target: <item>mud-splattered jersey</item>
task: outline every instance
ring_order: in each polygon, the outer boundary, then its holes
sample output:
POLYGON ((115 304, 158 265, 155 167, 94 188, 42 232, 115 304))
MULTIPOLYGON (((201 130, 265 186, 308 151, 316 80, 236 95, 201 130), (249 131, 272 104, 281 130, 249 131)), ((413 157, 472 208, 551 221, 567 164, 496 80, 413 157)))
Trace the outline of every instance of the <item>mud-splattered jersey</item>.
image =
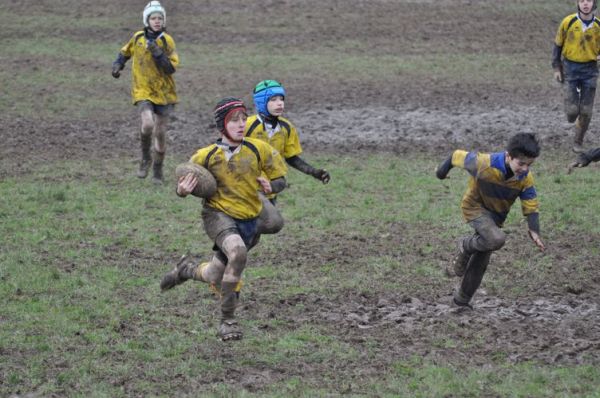
POLYGON ((250 138, 245 138, 242 142, 232 153, 228 153, 219 145, 220 141, 207 147, 199 149, 189 160, 203 166, 211 172, 217 181, 217 191, 207 202, 208 206, 212 207, 236 219, 247 220, 257 217, 262 209, 262 203, 258 194, 260 186, 256 179, 263 173, 270 180, 286 176, 287 167, 277 150, 261 140, 250 138))
POLYGON ((557 46, 562 47, 562 56, 570 61, 583 63, 586 62, 596 61, 597 57, 600 53, 600 21, 595 16, 593 22, 587 26, 582 21, 576 12, 564 18, 559 27, 556 35, 555 42, 557 46))
POLYGON ((277 126, 272 132, 267 130, 261 119, 256 115, 252 115, 247 119, 245 131, 244 133, 246 137, 256 138, 268 143, 280 153, 285 159, 302 154, 302 150, 297 130, 293 124, 288 120, 282 117, 278 118, 279 122, 277 126))
MULTIPOLYGON (((137 31, 129 41, 120 51, 126 58, 132 58, 132 86, 131 91, 133 103, 146 100, 158 105, 177 104, 177 99, 175 82, 172 75, 164 73, 161 69, 157 67, 156 63, 147 47, 147 40, 144 35, 144 31, 137 31)), ((176 69, 179 63, 179 59, 173 38, 168 33, 162 33, 162 35, 156 42, 163 50, 169 59, 173 67, 176 69)))
POLYGON ((513 176, 507 179, 505 152, 501 152, 488 154, 455 150, 452 156, 452 166, 463 168, 469 172, 470 176, 467 189, 462 199, 461 206, 464 218, 467 222, 475 219, 482 215, 485 211, 490 212, 498 225, 502 225, 516 199, 520 198, 523 216, 539 212, 539 205, 535 188, 533 176, 531 172, 521 176, 513 176))
MULTIPOLYGON (((256 138, 268 143, 273 147, 286 159, 300 155, 302 151, 298 133, 294 125, 288 120, 282 117, 277 118, 279 122, 276 128, 270 131, 266 128, 264 123, 258 115, 252 115, 247 120, 244 133, 246 137, 256 138)), ((277 194, 273 193, 265 196, 269 199, 277 198, 277 194)))

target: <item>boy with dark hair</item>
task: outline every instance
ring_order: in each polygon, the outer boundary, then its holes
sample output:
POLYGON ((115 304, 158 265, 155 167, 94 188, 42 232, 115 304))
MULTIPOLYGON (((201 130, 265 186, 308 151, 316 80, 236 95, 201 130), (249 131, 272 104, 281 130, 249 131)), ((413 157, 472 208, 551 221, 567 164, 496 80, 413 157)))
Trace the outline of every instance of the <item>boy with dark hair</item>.
MULTIPOLYGON (((244 129, 247 117, 246 107, 241 100, 234 98, 225 98, 218 103, 214 110, 215 122, 222 136, 216 143, 200 149, 193 155, 190 161, 208 169, 217 181, 217 189, 215 194, 203 203, 202 218, 205 231, 214 244, 215 254, 210 262, 201 264, 182 260, 175 268, 165 274, 160 284, 162 290, 170 289, 190 279, 207 283, 218 288, 221 299, 222 320, 217 335, 223 340, 234 340, 242 338, 242 332, 234 317, 241 286, 241 276, 246 264, 248 251, 255 240, 257 229, 257 219, 262 210, 262 203, 258 192, 260 188, 265 194, 281 192, 286 186, 285 175, 287 171, 285 164, 276 150, 263 141, 244 137, 244 129)), ((182 197, 189 195, 194 189, 198 181, 194 174, 188 174, 178 179, 177 194, 182 197)))
POLYGON ((481 282, 492 253, 504 245, 506 236, 501 228, 515 200, 520 199, 523 213, 527 218, 529 236, 542 251, 546 248, 540 238, 538 203, 533 177, 529 169, 540 153, 539 143, 533 134, 521 133, 513 136, 509 141, 506 151, 489 154, 456 150, 436 169, 436 176, 440 179, 445 179, 452 167, 462 167, 470 173, 468 187, 462 199, 461 207, 464 219, 475 231, 474 235, 458 239, 458 253, 453 262, 453 270, 447 270, 463 278, 459 289, 454 292, 453 302, 458 306, 471 308, 470 301, 481 282))
POLYGON ((600 20, 593 15, 596 8, 596 0, 576 0, 577 12, 564 18, 559 27, 555 39, 552 57, 552 64, 555 79, 562 84, 566 80, 564 99, 566 116, 569 123, 575 122, 575 131, 573 151, 577 153, 583 152, 583 140, 590 123, 593 112, 593 107, 598 75, 597 59, 600 54, 600 20))
POLYGON ((163 165, 166 149, 166 134, 169 115, 177 102, 177 98, 173 76, 179 63, 174 40, 165 30, 166 22, 166 11, 159 1, 150 1, 144 9, 143 16, 144 30, 136 32, 129 41, 120 51, 112 66, 112 76, 118 79, 127 61, 132 57, 132 86, 131 91, 133 104, 139 107, 141 118, 141 152, 142 156, 137 174, 138 178, 145 178, 151 165, 153 169, 153 183, 162 184, 163 178, 163 165), (152 151, 152 142, 154 137, 154 146, 152 151))

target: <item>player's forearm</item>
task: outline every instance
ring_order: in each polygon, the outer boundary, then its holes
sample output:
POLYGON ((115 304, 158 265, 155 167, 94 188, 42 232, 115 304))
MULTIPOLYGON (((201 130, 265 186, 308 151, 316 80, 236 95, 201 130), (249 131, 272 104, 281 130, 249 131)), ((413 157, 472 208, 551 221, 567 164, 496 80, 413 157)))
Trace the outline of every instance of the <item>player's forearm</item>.
POLYGON ((552 55, 552 68, 557 69, 561 68, 562 63, 561 62, 562 47, 555 44, 554 45, 552 55))
POLYGON ((270 181, 271 187, 271 192, 274 193, 278 193, 282 191, 286 188, 287 184, 287 183, 284 177, 280 177, 270 181))
POLYGON ((117 57, 113 63, 113 65, 119 65, 122 70, 123 68, 128 60, 129 60, 129 57, 127 57, 120 52, 119 53, 117 56, 117 57))
POLYGON ((436 170, 436 175, 438 179, 445 179, 452 168, 453 167, 452 160, 452 154, 447 158, 440 164, 436 170))
POLYGON ((296 169, 304 173, 309 175, 314 176, 316 175, 318 170, 306 162, 298 156, 292 156, 294 157, 286 158, 286 162, 291 166, 296 169))
POLYGON ((588 162, 595 162, 600 161, 600 148, 596 148, 585 153, 586 158, 590 161, 588 162))
POLYGON ((528 229, 538 234, 539 236, 540 232, 539 214, 540 213, 536 212, 535 213, 531 213, 527 215, 527 217, 528 229))
POLYGON ((154 57, 154 59, 158 68, 168 75, 175 73, 175 68, 166 54, 164 52, 158 57, 154 57))

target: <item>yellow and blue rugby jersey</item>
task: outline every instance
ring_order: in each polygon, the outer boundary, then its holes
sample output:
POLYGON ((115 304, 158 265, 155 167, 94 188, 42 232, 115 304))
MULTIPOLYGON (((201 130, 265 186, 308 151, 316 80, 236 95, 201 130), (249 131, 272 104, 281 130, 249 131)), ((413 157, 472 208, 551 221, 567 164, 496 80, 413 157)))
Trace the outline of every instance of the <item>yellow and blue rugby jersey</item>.
MULTIPOLYGON (((139 31, 134 34, 130 40, 120 51, 126 58, 132 58, 132 86, 131 91, 133 104, 143 100, 148 100, 158 105, 177 104, 177 99, 175 83, 173 76, 164 73, 157 66, 149 50, 146 49, 147 41, 144 35, 144 31, 139 31)), ((173 38, 165 32, 156 42, 165 52, 174 68, 178 67, 179 59, 173 38)))
MULTIPOLYGON (((282 117, 278 117, 278 130, 270 136, 263 123, 257 115, 252 115, 247 119, 244 136, 259 139, 270 144, 274 148, 286 159, 300 155, 302 151, 297 130, 290 121, 282 117)), ((273 193, 265 196, 269 199, 277 198, 277 194, 273 193)))
POLYGON ((555 44, 562 48, 562 56, 570 61, 581 63, 595 61, 600 53, 600 21, 595 16, 593 22, 586 28, 576 13, 565 17, 559 26, 555 40, 555 44))
POLYGON ((244 135, 247 137, 256 138, 268 143, 274 148, 286 159, 302 154, 302 150, 297 130, 293 124, 288 120, 282 117, 278 117, 280 129, 270 137, 258 115, 252 115, 247 120, 244 135))
POLYGON ((488 154, 455 150, 452 156, 452 166, 463 168, 469 172, 470 177, 467 189, 462 199, 461 206, 464 219, 468 222, 477 218, 487 211, 491 213, 497 224, 501 226, 507 217, 511 207, 518 197, 521 201, 523 216, 539 212, 539 205, 531 171, 522 176, 516 176, 506 179, 507 174, 505 152, 501 152, 488 154))
POLYGON ((244 138, 238 149, 234 151, 232 156, 228 160, 224 150, 216 143, 204 148, 200 149, 189 160, 203 166, 211 172, 217 181, 217 193, 207 200, 207 205, 221 211, 235 219, 246 220, 256 218, 262 209, 262 203, 258 194, 260 186, 256 179, 263 173, 270 180, 285 176, 287 168, 282 158, 276 150, 268 144, 260 140, 251 138, 244 138))

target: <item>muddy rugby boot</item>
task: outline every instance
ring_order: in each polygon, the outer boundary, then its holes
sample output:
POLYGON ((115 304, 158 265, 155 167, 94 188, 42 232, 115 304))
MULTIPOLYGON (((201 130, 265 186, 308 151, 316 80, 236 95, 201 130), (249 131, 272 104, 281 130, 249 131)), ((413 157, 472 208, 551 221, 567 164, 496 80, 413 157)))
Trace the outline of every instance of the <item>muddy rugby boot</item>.
POLYGON ((243 337, 243 333, 240 326, 235 319, 223 319, 220 324, 218 330, 217 335, 222 341, 241 340, 243 337))
POLYGON ((194 279, 194 277, 198 264, 190 259, 189 260, 187 255, 183 255, 179 261, 173 269, 164 275, 160 283, 160 287, 162 291, 171 289, 176 286, 181 284, 190 279, 194 279))
POLYGON ((148 174, 149 169, 152 163, 152 162, 151 158, 147 157, 149 158, 144 158, 140 161, 140 165, 137 173, 137 177, 141 179, 146 178, 148 174))
POLYGON ((581 124, 579 116, 575 123, 575 132, 574 141, 572 149, 575 153, 579 154, 584 152, 583 143, 583 139, 586 131, 586 127, 585 129, 581 124))
POLYGON ((463 309, 473 310, 473 306, 470 303, 470 298, 466 297, 459 289, 454 291, 453 298, 453 304, 457 307, 463 309))
POLYGON ((451 276, 453 275, 459 277, 463 276, 467 268, 471 255, 465 251, 464 246, 464 238, 460 238, 457 242, 457 253, 452 262, 452 267, 447 269, 447 274, 451 276))
POLYGON ((162 161, 158 162, 155 160, 153 164, 153 175, 152 179, 153 183, 157 185, 161 185, 163 182, 163 167, 162 169, 163 164, 162 161))
POLYGON ((159 185, 163 184, 163 161, 165 156, 165 152, 159 153, 161 152, 154 151, 153 160, 153 175, 152 180, 154 184, 159 185))
POLYGON ((235 340, 239 340, 242 338, 243 334, 241 329, 234 317, 234 313, 239 301, 239 291, 235 290, 240 287, 239 282, 221 282, 221 302, 222 320, 219 327, 217 335, 222 341, 235 340))

